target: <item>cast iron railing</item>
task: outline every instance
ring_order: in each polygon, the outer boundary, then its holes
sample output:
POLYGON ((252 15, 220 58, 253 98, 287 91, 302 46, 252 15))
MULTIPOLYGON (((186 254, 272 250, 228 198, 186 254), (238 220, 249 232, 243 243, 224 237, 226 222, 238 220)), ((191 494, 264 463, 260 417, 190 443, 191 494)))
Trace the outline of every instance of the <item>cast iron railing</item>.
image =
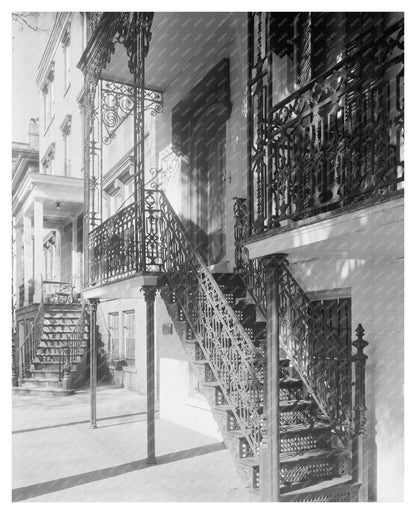
POLYGON ((161 252, 165 275, 179 302, 205 356, 209 362, 215 377, 229 402, 231 408, 254 454, 258 452, 261 439, 261 418, 263 402, 263 357, 253 344, 200 255, 193 247, 181 222, 163 192, 151 192, 160 208, 160 230, 163 235, 161 242, 161 252))
POLYGON ((37 313, 34 319, 33 324, 23 342, 19 346, 17 350, 19 369, 19 379, 23 380, 34 358, 42 336, 45 311, 43 293, 43 281, 41 276, 41 297, 37 313))
POLYGON ((66 372, 70 372, 72 364, 78 362, 79 357, 83 355, 82 345, 85 340, 85 333, 87 313, 87 307, 84 299, 82 299, 82 310, 79 318, 73 330, 65 344, 60 349, 59 353, 58 370, 59 379, 61 382, 66 372))
POLYGON ((156 193, 150 190, 145 190, 145 220, 141 218, 134 202, 130 204, 105 221, 89 234, 89 285, 102 284, 132 275, 138 272, 161 272, 163 265, 160 254, 159 208, 156 202, 156 193))
MULTIPOLYGON (((304 382, 309 392, 313 396, 323 413, 329 417, 341 435, 347 436, 351 422, 351 375, 350 348, 339 341, 328 326, 323 313, 316 309, 294 277, 286 264, 283 260, 276 273, 279 283, 279 338, 281 347, 304 382)), ((242 242, 247 232, 247 204, 245 199, 237 198, 234 206, 235 222, 235 255, 236 271, 241 277, 261 313, 266 319, 266 309, 265 270, 260 259, 248 259, 248 253, 242 242)))
MULTIPOLYGON (((279 228, 290 220, 296 221, 336 208, 358 205, 376 198, 384 198, 403 188, 400 184, 404 179, 404 27, 403 19, 386 30, 382 36, 353 51, 334 66, 277 104, 272 105, 273 83, 266 84, 267 59, 258 55, 262 71, 249 80, 249 122, 250 132, 249 169, 250 213, 250 234, 260 233, 271 228, 279 228)), ((258 70, 254 61, 249 69, 258 70)), ((258 44, 252 39, 252 45, 258 44)))
POLYGON ((74 299, 74 287, 71 283, 59 281, 51 281, 43 281, 43 290, 42 290, 45 303, 73 303, 74 299))

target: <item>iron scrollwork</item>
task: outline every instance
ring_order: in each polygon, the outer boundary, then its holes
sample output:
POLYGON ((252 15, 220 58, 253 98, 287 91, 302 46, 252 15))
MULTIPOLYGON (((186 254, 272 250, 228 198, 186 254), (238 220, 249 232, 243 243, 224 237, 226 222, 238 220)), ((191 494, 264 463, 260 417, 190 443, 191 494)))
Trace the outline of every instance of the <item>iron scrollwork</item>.
MULTIPOLYGON (((134 86, 128 84, 106 80, 101 80, 101 112, 102 122, 104 129, 102 138, 103 144, 110 144, 112 140, 116 137, 117 130, 128 117, 134 114, 134 108, 135 90, 134 86)), ((163 111, 163 97, 161 92, 149 89, 144 89, 144 111, 149 110, 151 115, 155 115, 163 111)))

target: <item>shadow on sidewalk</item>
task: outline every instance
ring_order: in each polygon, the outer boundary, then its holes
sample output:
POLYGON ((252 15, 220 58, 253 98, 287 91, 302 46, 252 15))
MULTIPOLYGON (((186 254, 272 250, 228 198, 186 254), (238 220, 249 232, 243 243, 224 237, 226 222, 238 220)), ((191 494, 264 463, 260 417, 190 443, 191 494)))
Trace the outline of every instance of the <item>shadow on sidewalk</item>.
MULTIPOLYGON (((51 429, 82 424, 86 424, 90 423, 90 420, 79 420, 81 421, 76 421, 58 424, 31 428, 25 429, 20 429, 12 431, 12 435, 42 430, 51 429)), ((142 412, 137 412, 133 413, 116 415, 107 417, 97 418, 97 422, 135 416, 144 415, 147 413, 144 411, 142 412)), ((117 426, 114 424, 112 425, 108 425, 96 427, 99 428, 103 428, 109 426, 117 426)), ((158 416, 158 411, 156 411, 156 419, 158 416)))
POLYGON ((157 461, 155 465, 150 465, 146 463, 146 459, 139 460, 120 465, 89 472, 32 485, 18 488, 12 490, 12 501, 17 502, 43 495, 105 479, 110 478, 131 472, 147 468, 203 455, 219 451, 224 450, 225 446, 223 442, 211 444, 158 456, 157 461))

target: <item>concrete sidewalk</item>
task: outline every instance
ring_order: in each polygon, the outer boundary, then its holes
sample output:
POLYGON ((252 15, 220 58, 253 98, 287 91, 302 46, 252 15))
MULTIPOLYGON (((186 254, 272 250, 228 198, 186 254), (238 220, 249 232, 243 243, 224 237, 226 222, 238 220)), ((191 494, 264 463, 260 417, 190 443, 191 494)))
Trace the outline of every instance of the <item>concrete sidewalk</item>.
POLYGON ((156 446, 157 464, 153 466, 146 465, 146 399, 136 393, 122 389, 100 388, 97 393, 97 429, 89 428, 89 391, 81 391, 73 396, 44 398, 13 396, 13 501, 40 501, 44 502, 91 501, 249 501, 248 495, 238 477, 230 454, 223 444, 211 438, 161 419, 156 419, 156 446))

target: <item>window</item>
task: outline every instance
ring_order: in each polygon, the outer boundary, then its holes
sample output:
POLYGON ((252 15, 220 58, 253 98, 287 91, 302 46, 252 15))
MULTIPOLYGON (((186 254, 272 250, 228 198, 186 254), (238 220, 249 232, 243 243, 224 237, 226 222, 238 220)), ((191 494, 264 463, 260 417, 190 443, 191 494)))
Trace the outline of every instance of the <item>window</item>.
POLYGON ((127 365, 134 366, 135 362, 135 314, 134 310, 130 311, 123 311, 123 340, 125 360, 127 361, 127 365))
POLYGON ((48 148, 41 162, 42 166, 43 173, 49 174, 53 174, 54 172, 55 147, 55 143, 51 143, 51 144, 48 148))
POLYGON ((46 79, 42 88, 43 102, 43 114, 44 130, 47 130, 54 116, 54 62, 52 62, 48 73, 46 79))
POLYGON ((113 358, 114 359, 118 359, 121 357, 120 352, 120 348, 119 325, 119 312, 114 312, 108 314, 109 323, 108 323, 110 335, 110 352, 113 358))
POLYGON ((65 94, 70 85, 70 30, 72 24, 68 23, 63 34, 61 41, 63 52, 63 65, 64 75, 63 79, 64 89, 65 94))
POLYGON ((63 168, 65 176, 70 176, 70 159, 69 142, 71 130, 72 115, 67 115, 64 120, 60 127, 62 132, 63 140, 64 159, 63 168))

